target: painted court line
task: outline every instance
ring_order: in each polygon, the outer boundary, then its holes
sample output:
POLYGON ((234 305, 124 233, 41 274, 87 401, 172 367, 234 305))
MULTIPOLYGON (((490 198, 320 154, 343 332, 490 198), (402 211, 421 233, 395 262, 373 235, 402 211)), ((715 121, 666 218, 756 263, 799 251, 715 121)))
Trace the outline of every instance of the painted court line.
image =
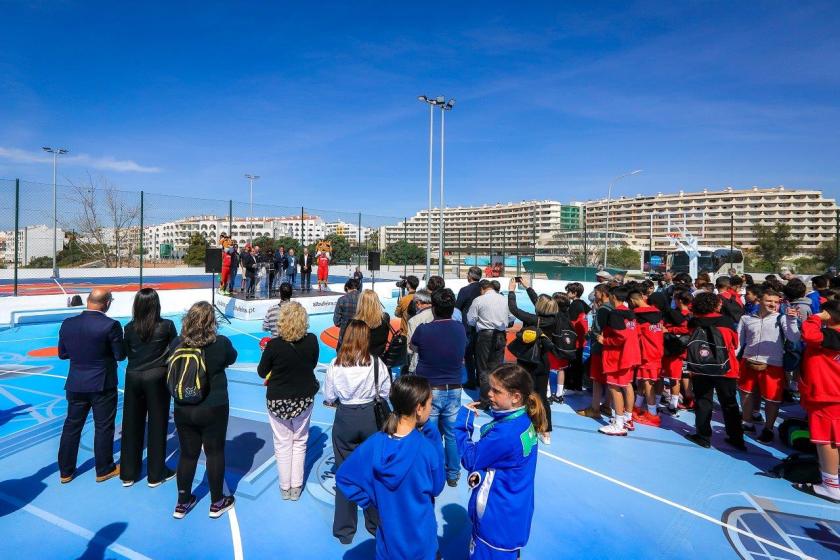
POLYGON ((233 549, 234 553, 234 560, 243 560, 244 556, 243 554, 242 543, 239 525, 235 507, 233 507, 227 512, 230 525, 233 549))
POLYGON ((540 449, 539 453, 572 467, 657 501, 719 526, 726 528, 761 543, 774 547, 804 560, 817 560, 799 551, 756 535, 748 531, 728 524, 708 515, 649 492, 579 464, 573 462, 540 449))
POLYGON ((132 560, 151 560, 150 558, 138 552, 117 543, 112 543, 100 537, 91 531, 47 511, 22 501, 12 496, 0 493, 0 499, 41 519, 53 525, 78 536, 85 540, 94 542, 114 552, 132 560))

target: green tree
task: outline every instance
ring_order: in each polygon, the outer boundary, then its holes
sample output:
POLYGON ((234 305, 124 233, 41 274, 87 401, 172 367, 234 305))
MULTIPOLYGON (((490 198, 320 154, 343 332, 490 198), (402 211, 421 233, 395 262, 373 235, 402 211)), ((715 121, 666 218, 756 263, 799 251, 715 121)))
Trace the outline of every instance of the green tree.
POLYGON ((641 255, 639 251, 634 250, 629 247, 624 246, 622 247, 608 249, 607 256, 607 261, 608 267, 621 269, 636 270, 641 266, 641 255))
POLYGON ((385 253, 385 262, 388 264, 402 265, 403 264, 420 264, 425 262, 426 254, 425 249, 416 245, 400 240, 388 246, 385 253))
POLYGON ((260 246, 260 252, 264 254, 267 253, 273 253, 276 243, 274 239, 270 237, 264 236, 258 236, 253 239, 252 246, 260 246))
POLYGON ((204 237, 199 234, 193 234, 190 238, 188 249, 186 254, 183 258, 183 261, 190 266, 198 266, 204 263, 206 250, 209 246, 209 242, 204 237))
POLYGON ((792 235, 790 226, 782 222, 778 222, 773 226, 766 226, 758 222, 753 225, 753 234, 756 239, 756 246, 755 251, 758 257, 769 265, 771 271, 776 271, 783 260, 787 257, 795 253, 799 245, 799 240, 792 235))
POLYGON ((831 266, 836 266, 838 257, 836 250, 836 243, 834 239, 830 239, 822 242, 817 247, 814 252, 814 259, 817 261, 826 269, 831 266))
POLYGON ((289 249, 294 249, 296 254, 300 254, 301 250, 300 240, 287 236, 277 238, 274 242, 274 246, 275 250, 282 245, 287 253, 289 249))
POLYGON ((36 257, 30 260, 30 263, 25 268, 52 268, 53 263, 51 256, 42 256, 40 257, 36 257))

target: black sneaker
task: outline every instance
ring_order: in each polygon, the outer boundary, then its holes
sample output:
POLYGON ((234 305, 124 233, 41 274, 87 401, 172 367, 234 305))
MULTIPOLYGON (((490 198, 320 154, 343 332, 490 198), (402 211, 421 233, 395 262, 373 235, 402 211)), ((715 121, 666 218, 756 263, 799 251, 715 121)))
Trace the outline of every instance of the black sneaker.
POLYGON ((451 487, 457 487, 459 480, 459 478, 454 478, 456 479, 447 479, 447 485, 451 487))
POLYGON ((737 440, 727 437, 726 436, 725 440, 730 446, 741 451, 747 451, 746 445, 743 439, 737 440))
POLYGON ((191 495, 189 501, 186 503, 179 503, 177 504, 173 513, 173 517, 176 519, 183 519, 186 515, 197 503, 197 499, 195 495, 191 495))
POLYGON ((764 418, 761 413, 757 412, 752 414, 752 418, 753 422, 763 423, 764 422, 764 418))
POLYGON ((177 474, 175 470, 167 469, 167 471, 165 472, 163 480, 158 481, 154 482, 150 481, 146 484, 151 488, 155 488, 161 485, 165 482, 175 478, 177 474))
POLYGON ((216 519, 220 517, 234 506, 235 500, 234 496, 223 496, 223 498, 217 502, 212 503, 209 512, 209 517, 216 519))
POLYGON ((742 422, 742 430, 746 433, 754 433, 756 432, 756 428, 753 424, 749 424, 742 422))
POLYGON ((686 434, 684 437, 688 440, 697 445, 707 449, 711 447, 710 441, 695 433, 696 434, 686 434))
POLYGON ((764 428, 761 433, 756 439, 761 442, 767 444, 772 443, 774 439, 774 433, 772 429, 764 428))

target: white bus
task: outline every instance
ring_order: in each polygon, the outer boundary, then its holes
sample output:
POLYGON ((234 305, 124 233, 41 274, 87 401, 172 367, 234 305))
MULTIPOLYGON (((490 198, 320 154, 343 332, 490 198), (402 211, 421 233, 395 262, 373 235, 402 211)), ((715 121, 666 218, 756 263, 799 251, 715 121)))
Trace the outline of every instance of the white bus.
MULTIPOLYGON (((698 250, 699 254, 697 266, 698 273, 703 272, 709 273, 713 279, 719 276, 730 276, 730 271, 734 269, 734 274, 744 275, 744 258, 741 250, 721 247, 699 246, 698 250)), ((680 250, 667 253, 667 269, 676 273, 684 272, 689 274, 690 264, 688 255, 685 251, 680 250)))

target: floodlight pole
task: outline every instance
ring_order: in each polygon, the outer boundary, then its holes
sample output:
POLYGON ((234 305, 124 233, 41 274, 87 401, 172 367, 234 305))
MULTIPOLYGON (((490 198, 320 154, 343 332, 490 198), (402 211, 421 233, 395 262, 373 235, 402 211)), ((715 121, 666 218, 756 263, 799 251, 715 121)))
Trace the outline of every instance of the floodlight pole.
POLYGON ((52 253, 53 267, 53 278, 59 278, 59 273, 57 263, 57 159, 59 155, 64 155, 70 151, 64 148, 54 148, 44 146, 43 151, 53 154, 53 189, 52 193, 53 211, 53 230, 52 234, 53 240, 53 249, 52 253))
POLYGON ((245 176, 249 181, 249 219, 250 223, 249 234, 249 244, 253 244, 253 182, 261 177, 256 175, 250 174, 245 174, 245 176))
POLYGON ((608 194, 606 204, 605 233, 603 266, 605 270, 607 266, 607 257, 609 238, 609 226, 610 210, 611 192, 615 183, 626 177, 639 174, 643 171, 641 168, 614 178, 610 183, 608 190, 608 194))

